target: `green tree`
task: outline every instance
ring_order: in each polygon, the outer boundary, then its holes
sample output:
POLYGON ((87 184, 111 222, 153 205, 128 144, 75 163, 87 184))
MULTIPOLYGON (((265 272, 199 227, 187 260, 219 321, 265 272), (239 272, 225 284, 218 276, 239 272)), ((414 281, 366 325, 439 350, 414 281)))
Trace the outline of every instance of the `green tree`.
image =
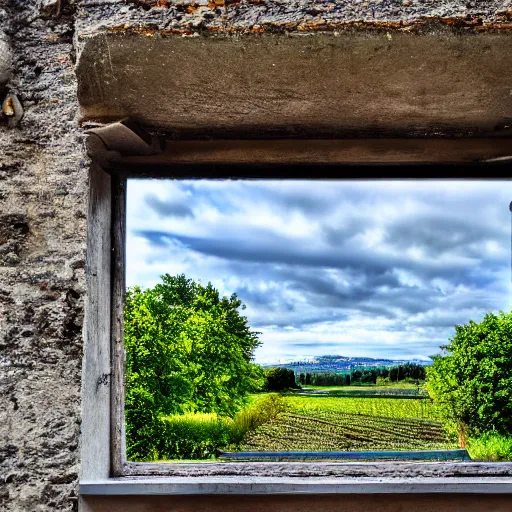
POLYGON ((264 385, 264 390, 269 391, 281 391, 287 389, 293 389, 298 388, 295 377, 294 371, 292 370, 280 367, 268 368, 270 369, 265 370, 266 383, 264 385))
POLYGON ((480 324, 472 321, 465 325, 455 327, 455 335, 450 339, 450 343, 445 347, 446 355, 435 356, 433 365, 427 369, 427 389, 431 397, 444 411, 448 419, 458 427, 460 442, 464 445, 465 434, 469 431, 477 434, 494 430, 503 434, 512 434, 512 313, 501 312, 499 315, 488 313, 480 324))
POLYGON ((232 417, 246 402, 248 393, 262 385, 261 368, 251 363, 255 348, 259 345, 258 333, 251 331, 246 318, 238 311, 245 307, 235 294, 228 298, 219 296, 219 292, 210 284, 203 286, 182 275, 174 277, 165 274, 161 282, 151 289, 132 288, 127 292, 124 313, 124 333, 126 352, 126 428, 128 457, 134 459, 145 459, 157 456, 162 416, 192 412, 213 413, 232 417))

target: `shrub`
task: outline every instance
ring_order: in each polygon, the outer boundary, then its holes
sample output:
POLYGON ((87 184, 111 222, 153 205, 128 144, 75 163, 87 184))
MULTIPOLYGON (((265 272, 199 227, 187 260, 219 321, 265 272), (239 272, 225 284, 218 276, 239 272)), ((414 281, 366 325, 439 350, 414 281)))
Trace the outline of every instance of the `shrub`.
POLYGON ((471 321, 466 325, 455 327, 455 333, 446 349, 447 355, 434 357, 434 364, 427 369, 427 389, 431 397, 442 410, 449 422, 457 425, 459 431, 460 445, 464 446, 467 434, 475 436, 494 430, 498 433, 506 435, 512 434, 512 313, 501 313, 499 315, 487 314, 481 324, 471 321))
POLYGON ((512 461, 512 437, 500 435, 496 432, 489 432, 479 437, 469 439, 467 447, 469 453, 472 459, 486 461, 512 461))
POLYGON ((376 385, 379 386, 390 386, 392 383, 389 377, 377 377, 376 381, 376 385))
POLYGON ((249 406, 243 409, 236 414, 233 422, 234 427, 232 443, 237 444, 241 443, 248 432, 255 429, 261 425, 275 418, 285 410, 285 404, 283 398, 276 394, 269 394, 259 399, 249 406))

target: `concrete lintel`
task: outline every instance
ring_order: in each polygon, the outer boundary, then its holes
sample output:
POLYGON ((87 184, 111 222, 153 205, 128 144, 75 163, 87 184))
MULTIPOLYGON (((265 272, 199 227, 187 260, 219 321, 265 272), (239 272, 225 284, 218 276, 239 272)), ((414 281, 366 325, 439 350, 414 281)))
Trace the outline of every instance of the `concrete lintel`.
POLYGON ((441 31, 423 34, 369 32, 317 33, 308 37, 288 37, 284 35, 256 35, 183 38, 177 36, 161 37, 122 33, 99 34, 85 41, 77 69, 82 121, 108 122, 129 116, 150 129, 181 138, 322 138, 357 136, 435 137, 488 136, 512 123, 512 32, 446 33, 441 31))

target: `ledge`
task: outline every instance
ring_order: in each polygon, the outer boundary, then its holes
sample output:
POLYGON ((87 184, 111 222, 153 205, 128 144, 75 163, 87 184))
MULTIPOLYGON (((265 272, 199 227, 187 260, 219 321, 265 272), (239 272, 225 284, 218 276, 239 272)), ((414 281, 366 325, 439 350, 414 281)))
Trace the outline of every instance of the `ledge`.
POLYGON ((251 494, 255 495, 298 494, 418 494, 440 493, 445 494, 512 494, 512 478, 491 478, 487 477, 461 478, 426 478, 404 479, 385 478, 381 479, 361 478, 271 478, 240 477, 140 478, 128 478, 124 477, 98 481, 80 481, 80 494, 113 496, 132 495, 208 495, 251 494))

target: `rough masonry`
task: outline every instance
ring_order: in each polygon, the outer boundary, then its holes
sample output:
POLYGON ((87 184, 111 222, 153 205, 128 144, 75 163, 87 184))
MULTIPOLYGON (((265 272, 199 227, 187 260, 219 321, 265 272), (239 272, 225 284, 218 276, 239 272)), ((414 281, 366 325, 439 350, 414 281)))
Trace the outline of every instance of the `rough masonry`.
MULTIPOLYGON (((112 41, 118 68, 129 75, 128 65, 140 66, 140 61, 130 63, 121 40, 130 48, 171 48, 174 37, 180 52, 180 66, 187 65, 187 52, 195 53, 199 60, 192 62, 183 77, 193 77, 208 53, 209 40, 214 49, 219 37, 241 44, 247 36, 259 44, 264 36, 279 45, 283 38, 304 36, 314 48, 318 37, 377 38, 378 46, 397 38, 435 37, 458 38, 462 47, 472 48, 468 38, 488 49, 495 84, 502 99, 492 106, 493 115, 482 125, 464 129, 494 129, 494 120, 507 119, 512 113, 504 98, 512 93, 499 80, 499 60, 490 41, 505 48, 512 25, 512 6, 510 0, 404 0, 296 0, 208 1, 132 0, 0 0, 0 101, 13 92, 23 105, 24 117, 16 128, 8 128, 4 115, 0 122, 0 509, 9 512, 76 511, 79 462, 80 405, 83 305, 85 291, 84 264, 88 159, 85 152, 83 130, 91 123, 107 122, 111 116, 136 112, 143 119, 144 105, 109 99, 97 100, 104 81, 88 94, 84 77, 78 85, 75 67, 83 52, 90 67, 95 65, 93 49, 97 49, 97 67, 108 65, 108 42, 112 41), (83 109, 78 104, 79 89, 82 93, 83 109)), ((179 91, 171 80, 166 99, 162 98, 167 114, 173 115, 173 98, 179 91)), ((179 99, 181 113, 199 106, 192 90, 187 100, 179 99)), ((156 131, 172 130, 169 126, 148 116, 145 123, 156 131)), ((194 126, 183 123, 172 135, 177 138, 194 132, 194 126)), ((452 49, 447 52, 471 70, 471 61, 452 49)), ((503 73, 511 72, 510 53, 503 52, 503 73)), ((308 108, 299 97, 294 108, 307 114, 308 108)), ((203 115, 199 131, 204 137, 208 127, 203 115)), ((247 98, 247 115, 251 116, 251 98, 247 98)), ((222 91, 209 91, 211 95, 222 96, 222 91)), ((279 100, 273 105, 279 112, 279 100)))

